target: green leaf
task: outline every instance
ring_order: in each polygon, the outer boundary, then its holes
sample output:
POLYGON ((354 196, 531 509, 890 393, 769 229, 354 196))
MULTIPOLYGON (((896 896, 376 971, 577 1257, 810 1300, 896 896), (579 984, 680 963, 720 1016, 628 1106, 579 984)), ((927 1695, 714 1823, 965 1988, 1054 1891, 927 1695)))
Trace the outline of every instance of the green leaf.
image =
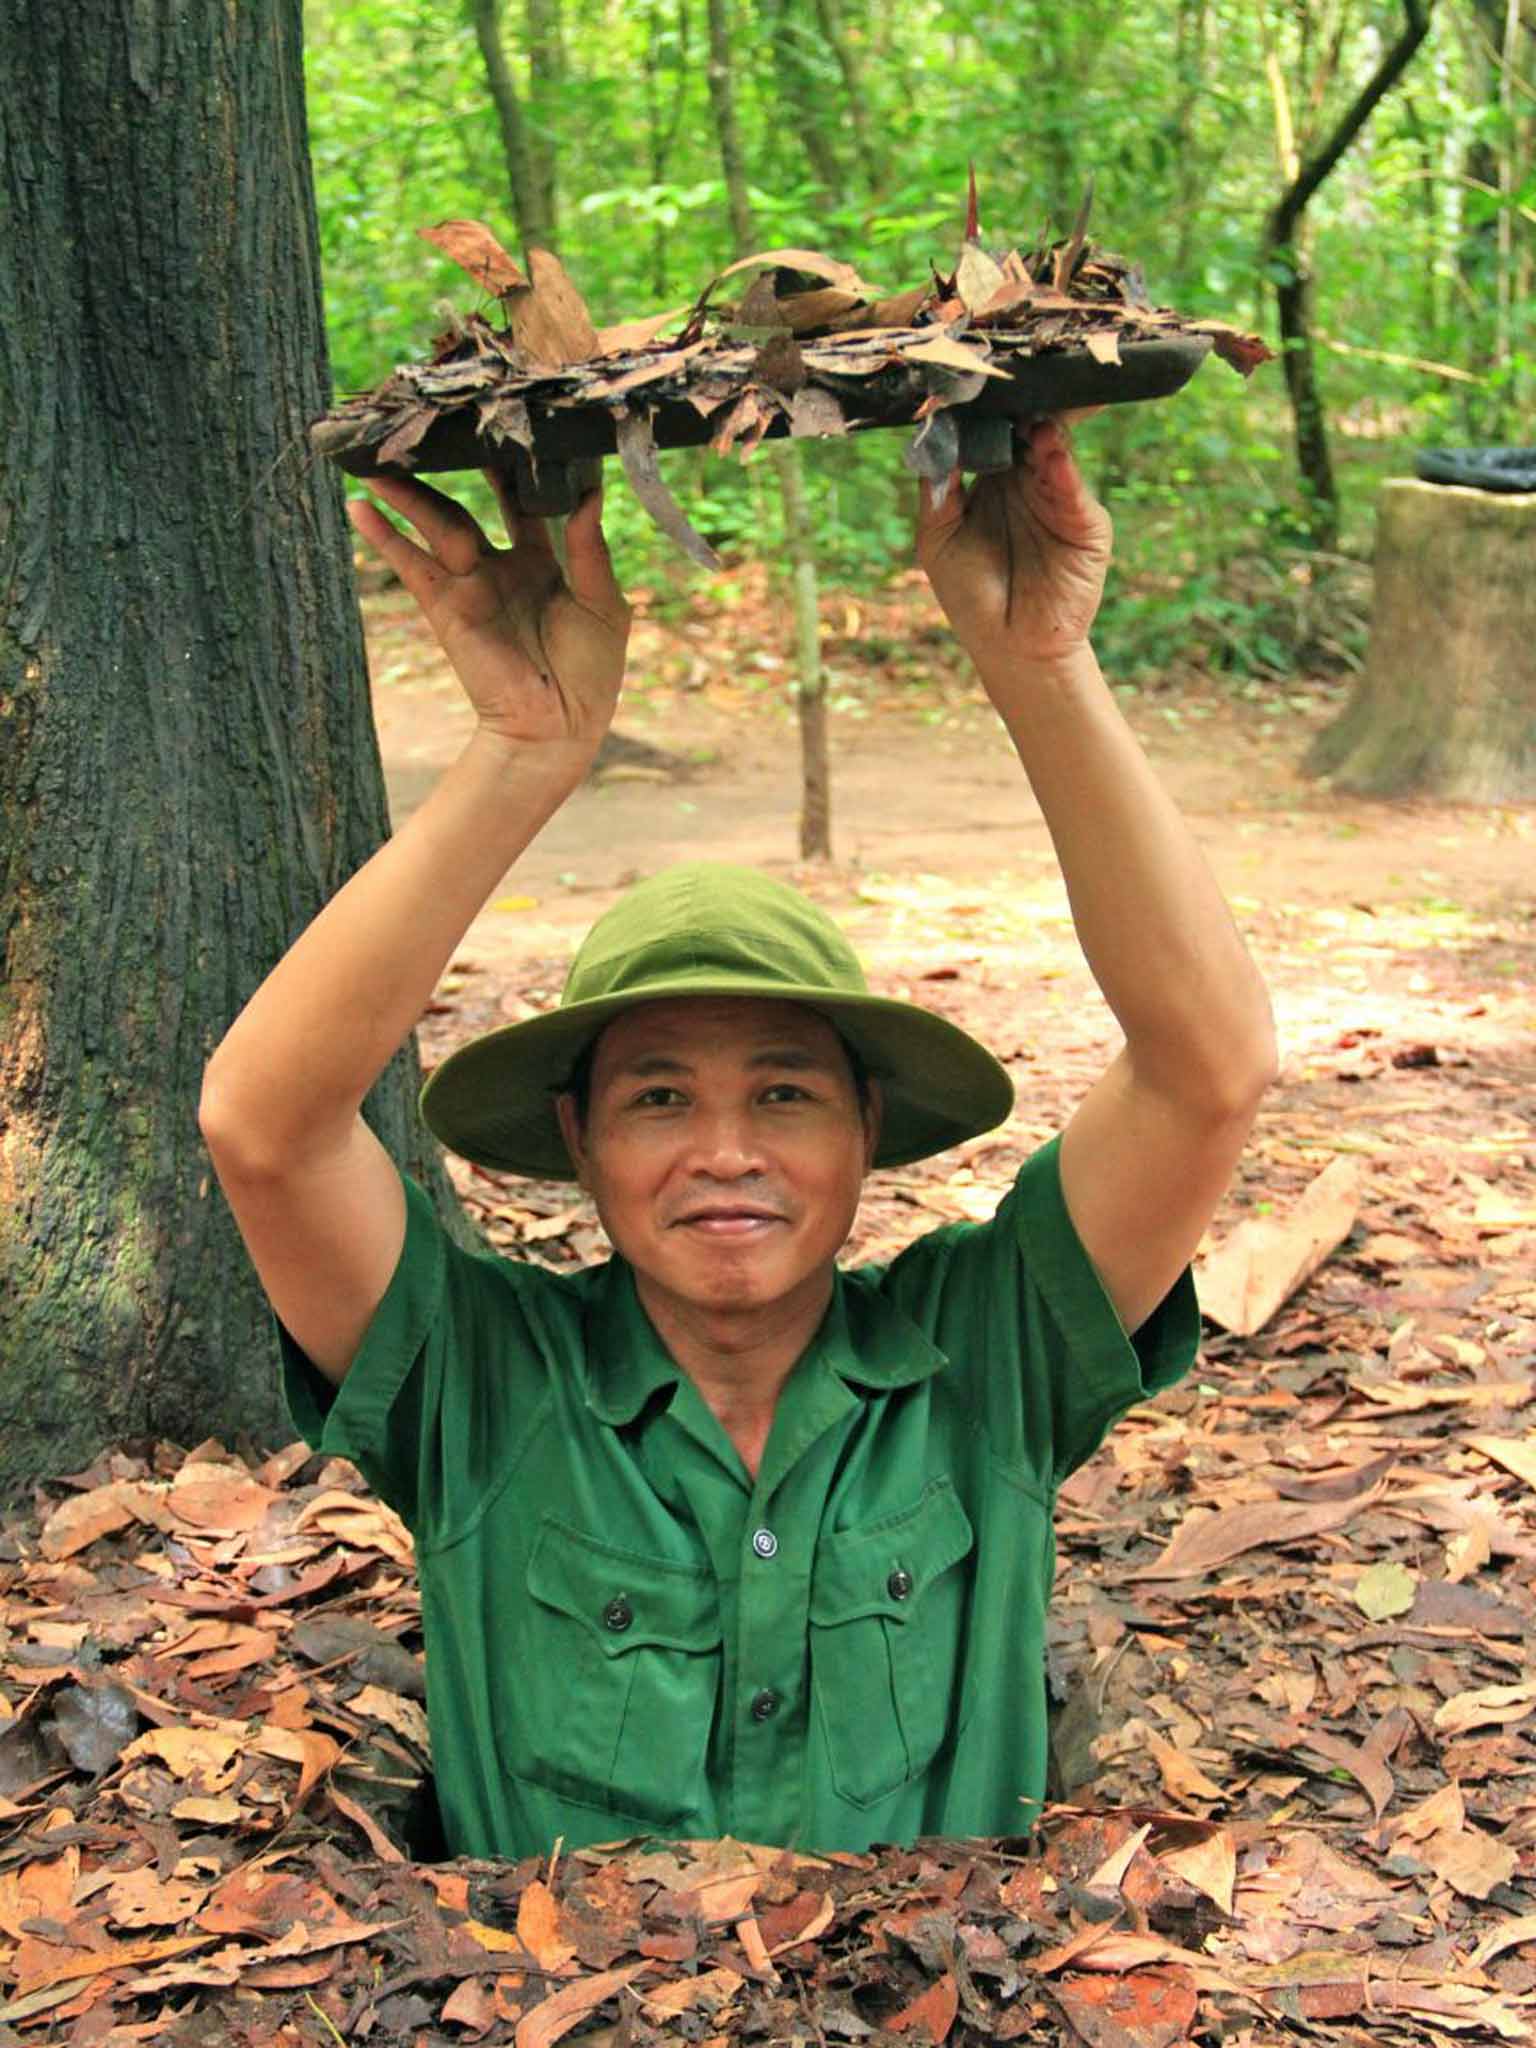
POLYGON ((1369 1619, 1379 1621, 1408 1612, 1415 1602, 1419 1582, 1415 1574, 1397 1562, 1382 1562, 1368 1568, 1356 1583, 1352 1593, 1356 1603, 1369 1619))

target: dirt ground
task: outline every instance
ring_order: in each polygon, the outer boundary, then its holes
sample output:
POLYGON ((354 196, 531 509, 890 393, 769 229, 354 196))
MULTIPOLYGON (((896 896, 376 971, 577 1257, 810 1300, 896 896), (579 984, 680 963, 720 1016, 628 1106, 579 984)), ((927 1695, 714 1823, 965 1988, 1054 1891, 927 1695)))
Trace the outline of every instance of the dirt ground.
MULTIPOLYGON (((1164 2048, 1175 2040, 1253 2048, 1530 2042, 1536 2018, 1536 941, 1531 886, 1533 811, 1349 803, 1297 778, 1295 765, 1338 693, 1309 684, 1240 698, 1206 688, 1127 698, 1127 713, 1206 847, 1274 992, 1284 1063, 1211 1234, 1217 1265, 1239 1218, 1284 1247, 1294 1198, 1322 1174, 1350 1183, 1348 1231, 1314 1274, 1250 1335, 1219 1323, 1210 1267, 1198 1274, 1207 1327, 1189 1377, 1129 1414, 1059 1491, 1048 1659, 1053 1798, 1032 1845, 1003 1844, 1008 1890, 949 1886, 928 1843, 881 1865, 909 1897, 894 1944, 857 1917, 857 1956, 930 1986, 877 2031, 976 2037, 1164 2048), (1002 1974, 999 1926, 1025 1960, 1001 2023, 978 2019, 1002 1974)), ((250 1457, 216 1443, 112 1447, 0 1538, 0 2041, 128 2042, 427 2038, 438 2015, 475 2039, 607 2041, 620 1986, 660 1958, 722 1964, 684 1979, 661 2031, 742 2037, 729 2003, 777 1955, 789 1985, 834 1913, 827 1860, 772 1895, 732 1900, 680 1878, 661 1945, 612 1970, 639 1918, 558 1917, 593 1875, 594 1851, 500 1865, 434 1860, 418 1589, 409 1535, 345 1462, 296 1444, 250 1457)), ((880 990, 905 993, 976 1031, 1010 1067, 1019 1099, 1005 1125, 932 1161, 871 1177, 849 1255, 883 1258, 935 1223, 986 1219, 1029 1150, 1063 1123, 1117 1038, 1081 962, 1045 834, 998 732, 913 589, 830 608, 839 864, 795 866, 795 739, 784 708, 784 622, 757 593, 678 623, 641 619, 623 731, 690 764, 680 776, 635 753, 569 803, 474 926, 422 1023, 428 1065, 469 1034, 552 1003, 577 936, 631 876, 697 851, 757 862, 800 881, 846 925, 880 990)), ((407 814, 466 736, 455 687, 401 601, 383 598, 370 615, 379 726, 396 817, 407 814)), ((602 1253, 598 1223, 569 1185, 497 1178, 462 1166, 455 1181, 482 1230, 511 1255, 569 1269, 602 1253)), ((862 1859, 837 1857, 839 1898, 869 1904, 862 1859)), ((872 2034, 842 1993, 829 2035, 872 2034)), ((674 1864, 645 1855, 645 1899, 674 1864)), ((805 2028, 786 1991, 780 2033, 805 2028)))
MULTIPOLYGON (((906 625, 927 689, 856 661, 866 608, 837 601, 850 633, 826 631, 833 710, 834 862, 830 869, 801 869, 796 858, 799 763, 783 621, 750 606, 734 646, 723 644, 730 624, 667 625, 641 612, 617 730, 680 757, 687 772, 671 781, 653 767, 622 766, 598 777, 574 798, 517 865, 515 894, 536 899, 515 915, 492 909, 475 928, 474 947, 499 956, 524 951, 531 933, 580 931, 633 877, 676 859, 705 856, 742 860, 851 901, 865 878, 927 875, 986 891, 994 907, 1036 901, 1054 866, 1045 830, 1000 725, 977 687, 967 687, 926 607, 911 597, 873 638, 883 648, 893 625, 906 625)), ((1345 911, 1506 916, 1530 909, 1536 809, 1352 801, 1302 776, 1298 764, 1314 732, 1334 715, 1344 695, 1339 683, 1186 687, 1173 694, 1123 696, 1125 712, 1245 920, 1345 911)), ((373 598, 367 612, 375 711, 394 819, 409 814, 467 738, 468 716, 456 684, 402 593, 373 598)))
MULTIPOLYGON (((546 1003, 580 934, 632 879, 676 859, 705 856, 752 863, 804 886, 843 922, 879 982, 933 975, 986 985, 986 1022, 1017 1041, 1095 1060, 1115 1036, 1080 962, 1047 832, 996 717, 959 665, 930 601, 910 584, 880 601, 831 600, 824 634, 832 711, 834 864, 805 867, 797 861, 798 739, 788 692, 787 622, 759 595, 747 595, 736 613, 666 624, 641 608, 618 731, 679 758, 680 773, 624 762, 581 789, 519 862, 472 929, 444 996, 467 1014, 432 1031, 442 1048, 482 1022, 494 1004, 546 1003)), ((1441 1046, 1452 1059, 1479 1045, 1528 1043, 1536 1014, 1531 971, 1536 938, 1536 808, 1365 802, 1338 796, 1299 772, 1308 741, 1342 703, 1342 685, 1308 682, 1287 686, 1188 685, 1163 694, 1125 694, 1125 713, 1203 845, 1274 994, 1288 1072, 1294 1080, 1344 1033, 1441 1046)), ((368 626, 377 722, 394 818, 406 816, 466 739, 469 719, 456 685, 402 593, 372 599, 368 626)))
MULTIPOLYGON (((618 731, 639 750, 580 789, 515 867, 471 930, 423 1026, 428 1065, 472 1033, 552 1004, 580 934, 631 880, 673 860, 704 855, 751 863, 796 882, 840 920, 880 990, 914 996, 978 1033, 1013 1070, 1019 1101, 1010 1122, 957 1155, 871 1181, 850 1255, 885 1255, 938 1214, 986 1214, 1025 1151, 1059 1128, 1119 1041, 1079 953, 1047 832, 1002 730, 914 570, 878 598, 827 600, 822 631, 832 717, 835 862, 808 866, 797 861, 798 736, 788 692, 788 622, 761 585, 739 584, 730 602, 667 619, 641 593, 618 731)), ((1281 1201, 1342 1149, 1373 1158, 1384 1172, 1429 1145, 1445 1170, 1491 1179, 1536 1167, 1530 1112, 1536 1073, 1536 808, 1366 802, 1337 795, 1299 772, 1308 741, 1344 701, 1338 682, 1245 687, 1187 678, 1175 691, 1122 694, 1125 713, 1204 847, 1273 993, 1284 1069, 1216 1230, 1254 1203, 1281 1201)), ((407 597, 377 595, 367 608, 377 723, 394 817, 406 816, 466 739, 469 712, 407 597)), ((571 1191, 456 1170, 461 1192, 494 1238, 558 1265, 593 1255, 602 1239, 571 1191)))

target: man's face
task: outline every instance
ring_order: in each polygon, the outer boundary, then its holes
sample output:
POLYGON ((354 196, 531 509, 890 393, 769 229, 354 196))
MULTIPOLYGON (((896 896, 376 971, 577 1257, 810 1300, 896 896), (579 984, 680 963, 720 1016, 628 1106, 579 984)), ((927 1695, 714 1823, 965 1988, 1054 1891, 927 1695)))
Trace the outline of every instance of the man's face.
POLYGON ((797 1003, 743 998, 694 998, 647 1003, 620 1015, 604 1029, 596 1047, 584 1130, 570 1095, 558 1099, 562 1131, 610 1239, 643 1283, 690 1309, 726 1313, 774 1307, 815 1306, 853 1222, 878 1130, 878 1097, 861 1107, 846 1050, 830 1023, 797 1003))

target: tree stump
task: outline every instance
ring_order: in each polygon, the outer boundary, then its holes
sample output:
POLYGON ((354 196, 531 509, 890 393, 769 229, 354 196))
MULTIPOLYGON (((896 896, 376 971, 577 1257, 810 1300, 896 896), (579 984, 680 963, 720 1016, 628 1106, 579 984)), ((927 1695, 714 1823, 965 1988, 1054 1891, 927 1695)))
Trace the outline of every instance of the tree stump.
POLYGON ((1384 485, 1378 514, 1372 622, 1366 663, 1344 712, 1316 740, 1304 764, 1305 773, 1330 775, 1339 788, 1371 795, 1417 793, 1473 801, 1516 801, 1536 796, 1536 493, 1502 493, 1402 479, 1384 485))

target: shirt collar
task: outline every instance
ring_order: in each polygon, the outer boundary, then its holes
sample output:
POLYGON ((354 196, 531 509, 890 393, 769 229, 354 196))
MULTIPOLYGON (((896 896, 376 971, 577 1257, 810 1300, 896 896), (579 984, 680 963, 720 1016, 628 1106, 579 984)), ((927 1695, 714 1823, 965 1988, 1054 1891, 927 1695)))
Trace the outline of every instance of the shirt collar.
POLYGON ((584 1356, 581 1362, 588 1406, 601 1421, 618 1426, 632 1422, 653 1394, 664 1388, 675 1386, 681 1377, 680 1369, 667 1351, 639 1301, 631 1267, 615 1253, 600 1273, 586 1315, 584 1356))
MULTIPOLYGON (((682 1375, 641 1306, 629 1263, 615 1254, 601 1272, 587 1313, 585 1355, 582 1363, 587 1404, 600 1420, 617 1426, 632 1422, 653 1395, 677 1384, 682 1375)), ((846 1382, 883 1391, 916 1383, 947 1365, 946 1355, 868 1281, 838 1272, 830 1305, 811 1347, 846 1382)))

